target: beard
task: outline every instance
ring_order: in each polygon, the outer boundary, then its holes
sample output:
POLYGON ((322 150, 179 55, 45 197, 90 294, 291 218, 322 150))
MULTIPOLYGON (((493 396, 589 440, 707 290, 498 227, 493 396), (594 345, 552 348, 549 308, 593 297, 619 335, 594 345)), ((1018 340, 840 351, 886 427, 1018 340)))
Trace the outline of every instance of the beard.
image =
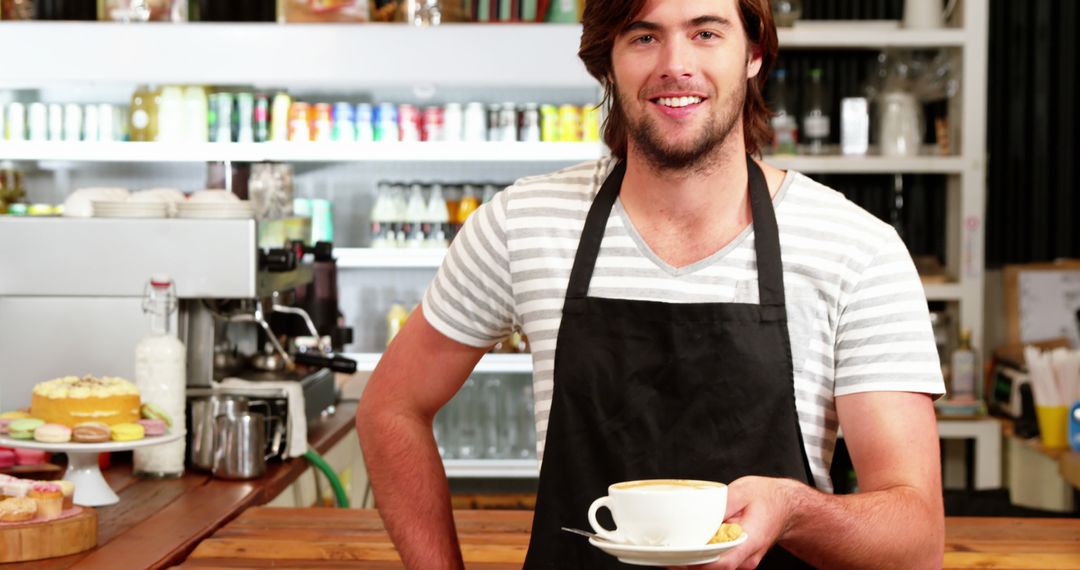
POLYGON ((717 149, 722 148, 740 118, 746 95, 746 83, 738 82, 736 87, 724 99, 710 98, 708 102, 721 104, 706 119, 699 132, 689 141, 679 144, 673 144, 664 139, 656 122, 653 118, 642 112, 635 121, 627 110, 637 100, 625 98, 620 92, 617 96, 629 135, 645 160, 658 171, 678 171, 707 169, 719 156, 717 149))

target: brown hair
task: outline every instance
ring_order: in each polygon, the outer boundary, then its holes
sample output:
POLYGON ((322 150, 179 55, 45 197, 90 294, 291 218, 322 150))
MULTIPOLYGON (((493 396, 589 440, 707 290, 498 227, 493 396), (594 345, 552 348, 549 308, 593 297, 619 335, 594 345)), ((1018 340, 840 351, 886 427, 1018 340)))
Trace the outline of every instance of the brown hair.
MULTIPOLYGON (((583 17, 583 32, 578 54, 589 73, 599 81, 604 89, 604 102, 611 105, 604 126, 604 141, 616 157, 625 159, 627 151, 628 128, 622 110, 615 97, 615 86, 612 80, 612 51, 615 40, 642 10, 646 0, 588 0, 583 17)), ((778 53, 778 40, 769 0, 736 0, 750 49, 760 54, 762 61, 761 69, 755 77, 747 80, 747 92, 742 114, 745 146, 749 154, 758 155, 771 140, 770 115, 762 91, 778 53)))

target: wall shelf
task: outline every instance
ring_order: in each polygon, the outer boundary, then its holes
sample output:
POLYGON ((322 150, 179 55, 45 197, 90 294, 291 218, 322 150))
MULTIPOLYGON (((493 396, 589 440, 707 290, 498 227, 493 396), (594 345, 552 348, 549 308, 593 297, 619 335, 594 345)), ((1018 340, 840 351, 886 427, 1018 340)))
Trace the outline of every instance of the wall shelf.
POLYGON ((447 478, 512 478, 519 479, 539 477, 539 465, 536 459, 511 460, 489 459, 468 460, 453 459, 445 459, 444 464, 447 478))
MULTIPOLYGON (((474 373, 512 374, 532 374, 532 354, 485 354, 474 369, 474 373)), ((357 372, 372 372, 382 355, 381 353, 348 353, 342 355, 356 360, 358 364, 357 372)))

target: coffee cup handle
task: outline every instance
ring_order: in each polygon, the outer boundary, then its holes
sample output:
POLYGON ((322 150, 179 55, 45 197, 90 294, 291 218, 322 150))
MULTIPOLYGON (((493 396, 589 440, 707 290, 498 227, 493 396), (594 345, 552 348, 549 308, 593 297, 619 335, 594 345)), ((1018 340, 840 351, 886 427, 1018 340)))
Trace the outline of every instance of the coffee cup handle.
POLYGON ((601 526, 596 517, 597 512, 601 508, 606 507, 610 510, 609 504, 611 496, 605 496, 597 499, 593 502, 589 509, 588 516, 591 527, 598 537, 613 542, 622 542, 617 530, 610 531, 601 526))

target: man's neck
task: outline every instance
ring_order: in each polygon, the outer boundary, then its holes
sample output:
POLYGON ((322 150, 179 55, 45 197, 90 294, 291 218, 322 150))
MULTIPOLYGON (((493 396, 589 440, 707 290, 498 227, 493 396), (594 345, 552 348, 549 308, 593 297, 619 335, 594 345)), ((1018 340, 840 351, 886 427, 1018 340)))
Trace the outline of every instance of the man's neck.
POLYGON ((702 222, 710 224, 731 215, 731 210, 747 203, 747 172, 745 148, 739 139, 729 144, 721 144, 708 156, 687 168, 679 170, 660 169, 646 160, 630 140, 627 155, 627 168, 620 194, 625 207, 632 209, 645 220, 658 221, 662 219, 692 225, 702 222))
POLYGON ((684 170, 675 171, 658 169, 643 158, 630 141, 627 156, 627 168, 620 194, 623 205, 635 228, 655 255, 673 267, 683 267, 710 256, 730 243, 752 220, 747 189, 748 176, 745 149, 740 136, 735 144, 724 144, 716 148, 713 155, 684 170))

